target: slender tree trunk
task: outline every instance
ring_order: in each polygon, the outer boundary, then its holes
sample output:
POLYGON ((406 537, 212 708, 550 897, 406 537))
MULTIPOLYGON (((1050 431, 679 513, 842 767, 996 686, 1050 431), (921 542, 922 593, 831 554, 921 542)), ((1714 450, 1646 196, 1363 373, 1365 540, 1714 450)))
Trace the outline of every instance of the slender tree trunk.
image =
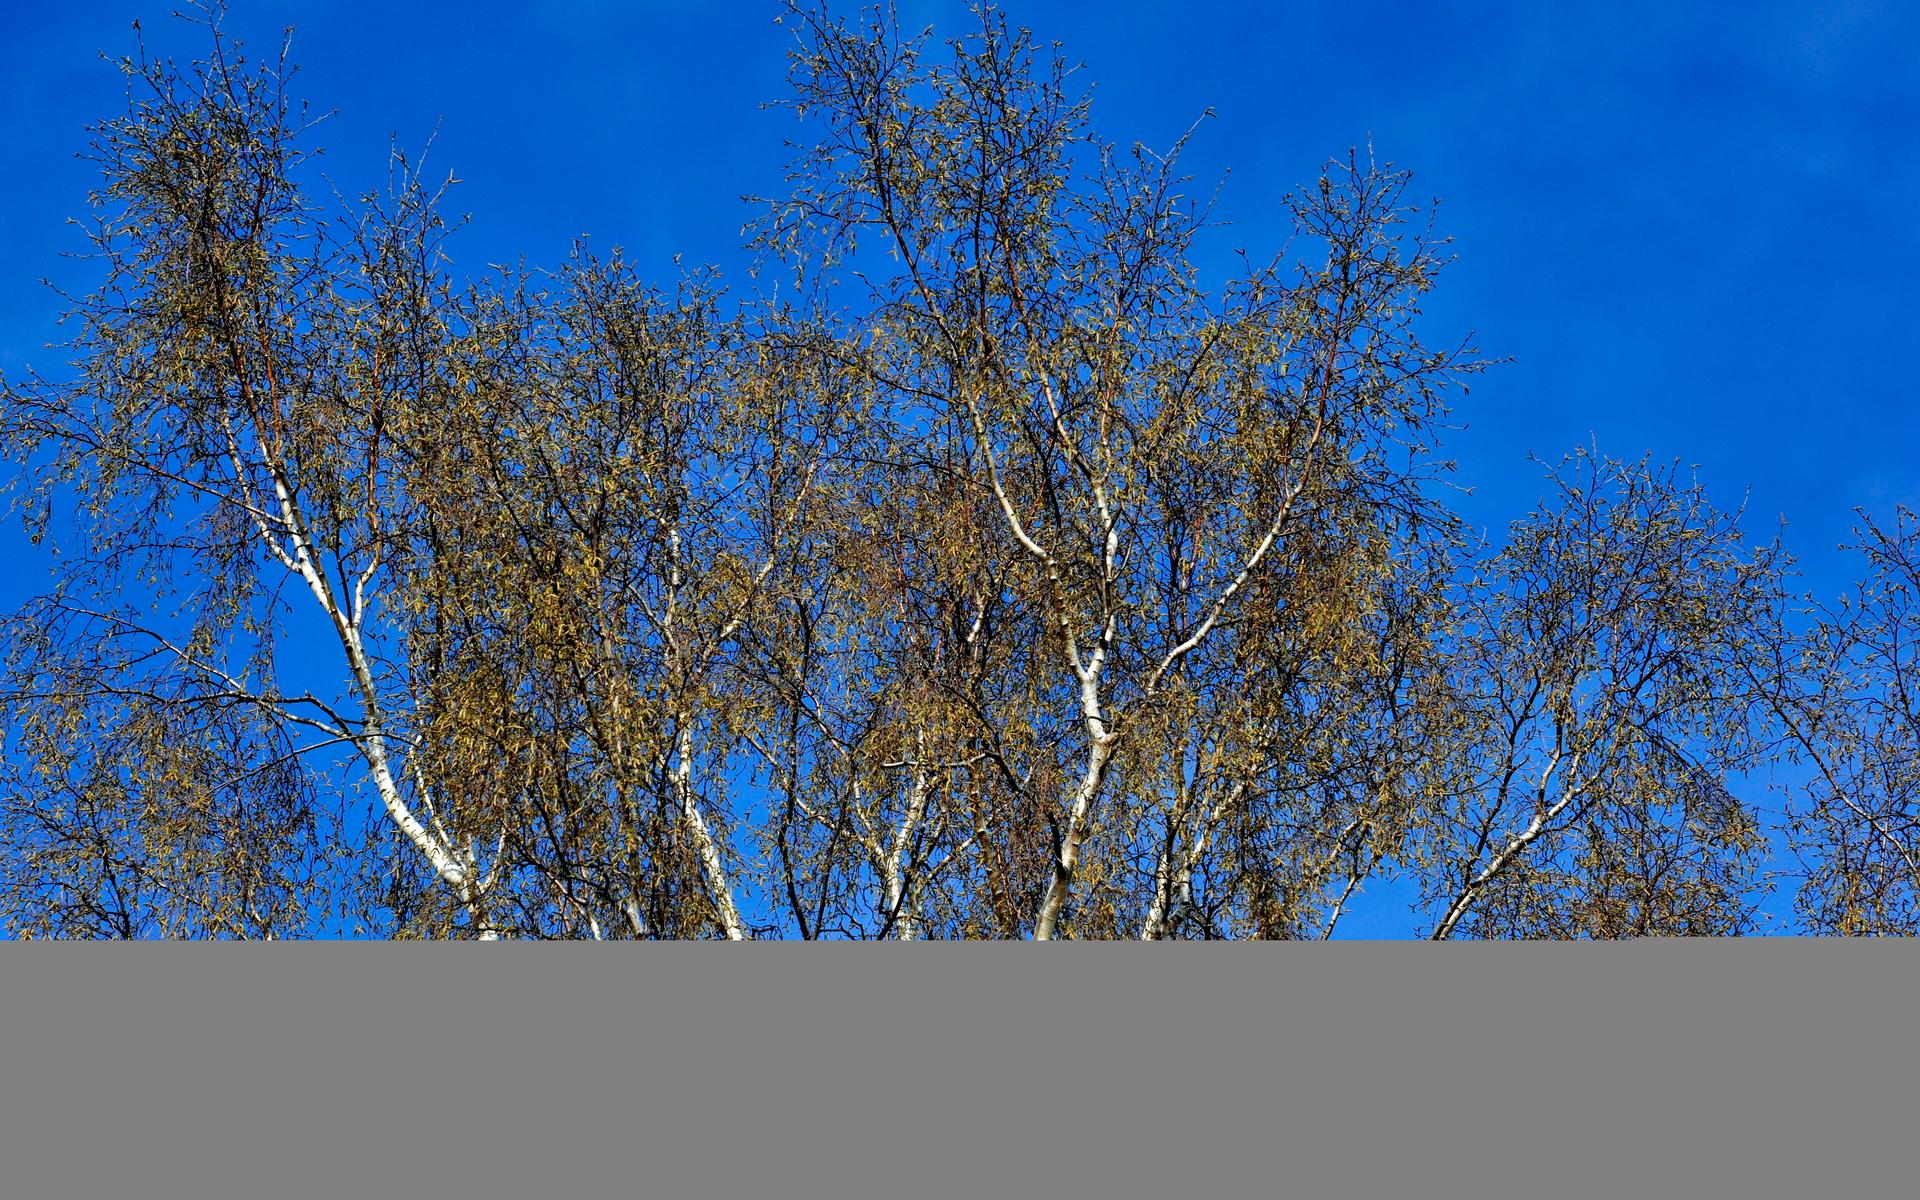
POLYGON ((677 737, 674 785, 684 818, 700 858, 723 932, 728 940, 745 940, 745 929, 738 912, 719 846, 695 800, 692 783, 693 735, 691 713, 680 713, 678 717, 679 731, 677 737))
POLYGON ((1053 872, 1036 914, 1034 938, 1041 941, 1054 939, 1060 914, 1071 894, 1083 844, 1089 832, 1091 814, 1101 792, 1107 770, 1114 752, 1114 735, 1105 732, 1104 725, 1095 733, 1081 782, 1076 790, 1069 813, 1068 825, 1057 852, 1053 872))

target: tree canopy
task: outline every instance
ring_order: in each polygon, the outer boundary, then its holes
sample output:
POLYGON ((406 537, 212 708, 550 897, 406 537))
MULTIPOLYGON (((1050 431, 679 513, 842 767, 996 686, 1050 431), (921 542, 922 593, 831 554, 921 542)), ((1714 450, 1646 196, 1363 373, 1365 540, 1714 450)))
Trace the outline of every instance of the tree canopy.
POLYGON ((659 283, 583 243, 558 267, 454 278, 444 188, 398 153, 387 186, 350 201, 315 188, 288 53, 254 62, 211 19, 203 61, 125 58, 129 108, 95 127, 97 290, 74 299, 70 373, 0 381, 0 436, 17 468, 16 512, 61 554, 56 585, 8 624, 0 914, 18 936, 1063 938, 1326 938, 1370 884, 1394 883, 1412 899, 1406 930, 1438 938, 1745 933, 1790 856, 1803 865, 1797 912, 1810 932, 1914 932, 1920 867, 1910 525, 1867 529, 1859 597, 1821 612, 1790 590, 1791 563, 1673 467, 1581 450, 1549 468, 1548 499, 1486 543, 1451 513, 1442 435, 1483 355, 1429 330, 1421 310, 1450 256, 1403 170, 1358 149, 1335 158, 1285 203, 1290 222, 1227 278, 1196 263, 1210 211, 1167 150, 1104 140, 1064 52, 984 8, 970 33, 943 44, 877 10, 850 21, 795 3, 791 87, 804 144, 752 229, 763 289, 741 291, 700 270, 659 283))

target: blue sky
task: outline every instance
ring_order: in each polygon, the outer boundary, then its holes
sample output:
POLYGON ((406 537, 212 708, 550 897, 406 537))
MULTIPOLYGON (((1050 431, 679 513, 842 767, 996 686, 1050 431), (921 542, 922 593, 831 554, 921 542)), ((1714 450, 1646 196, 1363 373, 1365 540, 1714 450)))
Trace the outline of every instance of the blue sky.
MULTIPOLYGON (((1685 459, 1727 506, 1750 494, 1756 534, 1782 516, 1812 585, 1831 593, 1854 569, 1834 552, 1861 505, 1877 513, 1920 498, 1910 456, 1920 420, 1904 358, 1920 250, 1911 215, 1920 169, 1920 6, 1885 3, 1663 4, 1025 3, 1013 15, 1085 62, 1096 87, 1095 123, 1109 136, 1165 146, 1209 106, 1216 111, 1187 158, 1201 188, 1232 169, 1217 212, 1234 223, 1222 242, 1263 250, 1280 242, 1279 196, 1329 157, 1371 137, 1378 153, 1415 171, 1415 192, 1437 198, 1460 257, 1432 304, 1432 333, 1475 331, 1485 352, 1515 360, 1481 380, 1455 411, 1466 428, 1449 438, 1473 520, 1499 525, 1542 492, 1529 451, 1552 457, 1592 438, 1607 453, 1685 459)), ((349 193, 376 181, 389 136, 417 148, 438 128, 432 162, 465 180, 452 202, 475 222, 452 246, 461 272, 511 258, 553 265, 581 232, 666 275, 675 253, 740 274, 741 195, 777 193, 792 117, 760 106, 783 95, 787 34, 759 0, 386 6, 361 0, 241 0, 227 23, 261 50, 293 23, 305 94, 339 113, 316 132, 328 173, 349 193)), ((125 52, 137 16, 156 45, 194 52, 200 43, 157 3, 109 2, 15 8, 0 43, 0 131, 10 175, 0 206, 0 370, 50 364, 59 300, 35 281, 46 275, 85 285, 86 266, 55 257, 81 243, 64 220, 81 212, 92 169, 74 158, 86 122, 116 110, 121 82, 97 52, 125 52)), ((901 5, 907 21, 964 30, 960 4, 919 0, 901 5)))
MULTIPOLYGON (((1893 3, 1169 3, 1110 0, 1010 5, 1013 18, 1062 43, 1095 83, 1095 125, 1109 137, 1164 146, 1212 107, 1186 162, 1203 190, 1232 168, 1216 213, 1233 223, 1221 244, 1268 252, 1284 238, 1279 197, 1327 158, 1371 138, 1377 153, 1415 171, 1414 192, 1442 199, 1439 224, 1460 255, 1429 307, 1434 341, 1473 330, 1486 354, 1511 358, 1460 400, 1446 448, 1475 494, 1460 505, 1473 522, 1500 526, 1544 492, 1529 451, 1551 458, 1590 440, 1609 454, 1684 459, 1725 507, 1749 498, 1749 532, 1766 537, 1780 516, 1811 587, 1831 597, 1857 570, 1837 549, 1861 506, 1879 515, 1920 499, 1910 305, 1920 265, 1913 215, 1920 163, 1920 5, 1893 3)), ((778 194, 793 117, 760 105, 783 97, 787 34, 760 0, 421 4, 240 0, 227 25, 261 51, 292 23, 304 94, 339 113, 316 131, 326 170, 347 193, 378 182, 389 136, 417 148, 438 128, 431 162, 465 180, 451 204, 475 219, 451 247, 461 274, 507 259, 557 265, 575 235, 626 248, 645 270, 667 276, 675 254, 740 276, 744 193, 778 194)), ((57 367, 59 298, 35 282, 45 275, 84 289, 87 265, 57 257, 83 245, 66 218, 82 214, 93 169, 75 158, 86 125, 121 106, 121 78, 98 54, 127 52, 137 16, 154 46, 192 55, 203 45, 157 2, 10 6, 0 43, 0 143, 8 169, 0 214, 0 371, 57 367)), ((11 570, 0 600, 34 590, 38 562, 9 527, 0 536, 11 570)), ((903 1, 906 22, 966 30, 960 3, 903 1)))

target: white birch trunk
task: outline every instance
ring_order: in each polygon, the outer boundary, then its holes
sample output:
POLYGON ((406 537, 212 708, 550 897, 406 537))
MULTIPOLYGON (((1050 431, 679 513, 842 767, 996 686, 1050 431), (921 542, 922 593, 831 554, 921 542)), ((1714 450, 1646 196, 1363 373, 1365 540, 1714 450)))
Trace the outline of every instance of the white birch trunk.
MULTIPOLYGON (((1571 782, 1560 799, 1550 805, 1541 804, 1528 824, 1497 853, 1484 869, 1468 881, 1456 896, 1432 935, 1430 940, 1446 940, 1470 909, 1477 894, 1529 846, 1542 835, 1547 825, 1564 813, 1585 791, 1583 783, 1571 782)), ((1556 750, 1543 772, 1539 787, 1543 793, 1559 766, 1563 755, 1556 750)), ((1570 773, 1578 774, 1582 753, 1573 756, 1570 773)))
POLYGON ((451 889, 474 920, 480 940, 495 940, 498 936, 478 910, 483 891, 475 878, 473 862, 463 860, 444 839, 427 829, 415 815, 401 792, 386 748, 384 713, 360 629, 361 611, 344 611, 325 573, 319 567, 288 477, 262 446, 262 457, 272 481, 281 525, 293 548, 289 555, 262 524, 261 531, 274 555, 299 575, 333 627, 355 685, 362 711, 364 731, 352 741, 369 767, 370 776, 386 814, 403 835, 426 859, 438 877, 451 889))
POLYGON ((913 839, 927 807, 930 783, 924 764, 924 737, 916 735, 916 745, 921 758, 916 763, 906 811, 894 837, 890 852, 880 860, 886 910, 893 923, 898 940, 914 941, 918 933, 917 920, 911 908, 913 901, 908 875, 912 867, 908 859, 913 839))
POLYGON ((1081 782, 1076 790, 1070 811, 1068 825, 1057 854, 1053 873, 1036 914, 1034 937, 1038 941, 1052 940, 1055 936, 1060 913, 1071 894, 1081 850, 1089 831, 1091 813, 1100 793, 1114 750, 1114 737, 1106 732, 1103 723, 1095 734, 1081 782))
POLYGON ((1243 781, 1237 783, 1216 801, 1206 814, 1188 847, 1175 867, 1171 845, 1162 847, 1157 857, 1155 877, 1155 897, 1140 933, 1140 940, 1159 940, 1174 930, 1192 907, 1192 879, 1209 843, 1212 831, 1230 807, 1237 803, 1247 790, 1247 784, 1243 781))
POLYGON ((733 941, 745 940, 744 926, 740 918, 719 846, 695 800, 692 784, 693 733, 690 714, 682 713, 679 717, 674 784, 683 815, 701 861, 725 937, 733 941))

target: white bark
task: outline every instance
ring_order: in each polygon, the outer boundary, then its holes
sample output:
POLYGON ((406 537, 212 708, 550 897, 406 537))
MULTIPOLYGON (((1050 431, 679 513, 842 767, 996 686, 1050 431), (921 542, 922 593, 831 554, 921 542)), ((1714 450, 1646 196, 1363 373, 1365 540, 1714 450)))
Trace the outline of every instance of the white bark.
MULTIPOLYGON (((1559 817, 1585 793, 1587 781, 1571 780, 1559 799, 1549 805, 1544 802, 1545 793, 1563 758, 1563 752, 1557 748, 1549 759, 1538 786, 1541 799, 1534 816, 1522 830, 1508 841, 1483 870, 1467 881, 1455 897, 1432 935, 1432 940, 1446 940, 1469 911, 1478 893, 1542 835, 1549 824, 1559 817)), ((1578 774, 1584 751, 1573 755, 1568 774, 1578 774)))
POLYGON ((899 940, 915 940, 917 933, 917 919, 911 908, 912 903, 909 853, 928 804, 930 781, 924 762, 925 746, 924 735, 916 734, 917 757, 913 765, 913 781, 910 787, 906 810, 894 836, 889 853, 880 858, 886 910, 899 940))
POLYGON ((701 862, 725 937, 730 941, 745 940, 745 929, 738 912, 720 849, 695 799, 692 783, 693 733, 690 713, 678 715, 679 726, 674 773, 674 787, 688 828, 701 862))
POLYGON ((1115 749, 1116 735, 1105 732, 1104 723, 1091 716, 1087 721, 1093 741, 1080 784, 1076 790, 1069 814, 1068 827, 1061 839, 1052 876, 1036 913, 1034 937, 1038 941, 1052 940, 1056 934, 1059 915, 1071 893, 1082 847, 1090 830, 1090 816, 1098 798, 1115 749))
MULTIPOLYGON (((1209 843, 1211 833, 1227 810, 1240 801, 1248 786, 1245 781, 1238 781, 1222 795, 1210 809, 1175 867, 1171 845, 1163 846, 1157 857, 1155 876, 1155 895, 1139 935, 1141 940, 1158 940, 1178 928, 1179 923, 1192 908, 1192 879, 1209 843)), ((1184 813, 1176 813, 1176 822, 1184 817, 1184 813)))
MULTIPOLYGON (((300 577, 331 624, 352 677, 362 710, 362 730, 357 736, 344 729, 368 766, 371 780, 389 819, 424 857, 473 918, 480 940, 495 940, 498 936, 479 909, 485 887, 475 876, 476 863, 457 854, 445 837, 427 829, 406 802, 389 757, 383 708, 362 634, 363 592, 371 567, 356 581, 354 611, 343 609, 325 572, 321 569, 288 475, 262 445, 259 449, 274 491, 281 533, 291 545, 290 551, 263 519, 256 523, 263 540, 274 557, 300 577)), ((245 480, 229 427, 229 446, 236 475, 245 480)))
MULTIPOLYGON (((737 908, 721 850, 699 806, 693 784, 693 713, 684 709, 676 714, 675 759, 672 770, 673 785, 689 835, 693 840, 724 936, 731 941, 745 940, 746 933, 737 908)), ((683 542, 678 525, 668 525, 669 568, 666 594, 658 626, 669 653, 679 662, 675 671, 684 687, 696 664, 734 632, 745 618, 745 606, 719 628, 710 644, 688 646, 676 625, 679 609, 680 590, 686 581, 682 565, 683 542)), ((756 586, 773 567, 770 559, 756 577, 756 586)))
POLYGON ((648 927, 635 898, 629 897, 623 902, 623 912, 629 924, 630 931, 635 938, 644 938, 648 936, 648 927))

